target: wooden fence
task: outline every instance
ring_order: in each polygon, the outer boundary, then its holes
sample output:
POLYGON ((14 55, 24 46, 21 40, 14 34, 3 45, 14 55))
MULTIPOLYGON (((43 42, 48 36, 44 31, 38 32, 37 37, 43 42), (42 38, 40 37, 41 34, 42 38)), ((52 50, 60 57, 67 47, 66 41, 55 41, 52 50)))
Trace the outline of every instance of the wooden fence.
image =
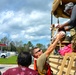
POLYGON ((54 75, 76 75, 76 53, 68 53, 63 57, 59 55, 50 55, 49 58, 49 63, 53 72, 54 75))

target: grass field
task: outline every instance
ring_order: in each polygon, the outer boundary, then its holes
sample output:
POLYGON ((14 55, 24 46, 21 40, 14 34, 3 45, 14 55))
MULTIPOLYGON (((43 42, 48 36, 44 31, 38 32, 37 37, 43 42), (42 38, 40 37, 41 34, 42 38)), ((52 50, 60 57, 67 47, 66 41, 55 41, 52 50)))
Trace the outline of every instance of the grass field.
POLYGON ((4 58, 0 58, 0 64, 17 64, 16 61, 17 60, 17 56, 10 56, 12 57, 4 58))

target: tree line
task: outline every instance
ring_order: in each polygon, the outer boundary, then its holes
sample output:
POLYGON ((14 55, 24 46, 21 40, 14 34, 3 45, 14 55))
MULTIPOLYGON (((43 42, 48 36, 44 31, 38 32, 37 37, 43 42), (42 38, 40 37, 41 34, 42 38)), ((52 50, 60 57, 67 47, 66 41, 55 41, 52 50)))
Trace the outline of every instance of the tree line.
MULTIPOLYGON (((0 44, 6 44, 6 47, 4 47, 3 46, 2 51, 13 51, 17 52, 24 51, 28 51, 32 48, 34 47, 34 45, 33 45, 31 41, 26 42, 28 43, 24 43, 21 41, 10 41, 7 37, 3 37, 0 41, 0 44)), ((35 46, 40 48, 41 49, 44 51, 46 50, 46 46, 40 43, 37 43, 35 46)), ((0 49, 1 51, 1 46, 0 49)))

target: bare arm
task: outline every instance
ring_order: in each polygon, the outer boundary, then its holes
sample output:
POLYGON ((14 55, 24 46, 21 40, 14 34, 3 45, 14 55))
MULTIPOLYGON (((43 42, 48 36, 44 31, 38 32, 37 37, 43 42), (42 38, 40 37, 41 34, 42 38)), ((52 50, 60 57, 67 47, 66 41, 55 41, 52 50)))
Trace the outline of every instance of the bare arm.
POLYGON ((62 27, 62 28, 66 26, 69 26, 68 22, 65 23, 61 25, 62 27))
POLYGON ((61 25, 57 25, 56 28, 63 29, 64 27, 65 31, 67 31, 69 30, 69 26, 68 28, 69 25, 67 21, 66 23, 65 23, 61 25))
POLYGON ((60 33, 58 34, 57 35, 55 41, 51 44, 45 52, 46 53, 46 57, 48 57, 50 53, 54 50, 59 40, 61 40, 61 39, 63 36, 64 35, 60 33))
POLYGON ((64 31, 69 31, 70 30, 69 23, 67 22, 63 24, 62 24, 61 28, 64 28, 66 30, 64 31))

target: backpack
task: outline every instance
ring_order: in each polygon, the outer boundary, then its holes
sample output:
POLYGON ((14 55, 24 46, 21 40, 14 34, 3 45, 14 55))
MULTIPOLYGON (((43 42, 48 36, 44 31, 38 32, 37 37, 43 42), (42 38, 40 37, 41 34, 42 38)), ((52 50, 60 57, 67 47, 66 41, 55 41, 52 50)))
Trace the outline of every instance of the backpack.
POLYGON ((53 71, 51 69, 50 65, 46 62, 44 66, 45 68, 46 66, 47 71, 45 70, 44 69, 41 73, 39 69, 37 69, 36 62, 36 60, 34 60, 34 70, 38 71, 39 75, 49 75, 53 75, 53 71), (45 73, 46 71, 46 74, 45 73))

